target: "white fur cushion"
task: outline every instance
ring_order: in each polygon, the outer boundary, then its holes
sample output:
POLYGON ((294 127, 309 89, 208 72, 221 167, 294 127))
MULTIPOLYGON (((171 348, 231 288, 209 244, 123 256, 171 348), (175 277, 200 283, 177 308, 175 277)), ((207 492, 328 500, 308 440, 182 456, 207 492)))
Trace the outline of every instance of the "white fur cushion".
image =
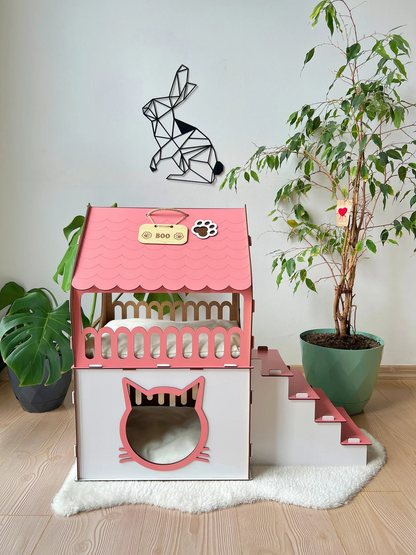
POLYGON ((148 461, 159 464, 170 464, 180 461, 192 453, 199 441, 201 433, 201 427, 199 418, 194 408, 186 407, 176 407, 158 406, 142 407, 138 406, 133 408, 128 418, 126 432, 130 445, 137 454, 148 461))
MULTIPOLYGON (((215 319, 199 321, 177 322, 173 322, 165 320, 155 320, 136 318, 113 320, 107 323, 105 327, 115 331, 121 327, 126 327, 130 332, 139 327, 148 330, 153 327, 157 327, 164 331, 169 327, 174 327, 179 330, 185 327, 190 327, 195 330, 202 327, 206 327, 211 331, 218 327, 223 328, 228 331, 233 327, 239 327, 236 321, 220 320, 215 319)), ((176 356, 176 337, 172 334, 168 334, 166 349, 167 357, 172 358, 176 356)), ((104 333, 102 337, 102 356, 108 359, 111 355, 111 340, 110 335, 104 333)), ((120 334, 118 340, 118 356, 121 358, 127 358, 127 338, 125 334, 120 334)), ((208 338, 206 334, 201 334, 199 341, 199 355, 203 358, 208 357, 208 338)), ((183 338, 183 356, 187 358, 191 357, 192 353, 192 339, 189 334, 185 334, 183 338)), ((232 357, 238 357, 240 352, 240 338, 238 334, 233 334, 230 341, 232 357)), ((224 356, 224 342, 222 334, 217 333, 215 337, 215 355, 219 357, 224 356)), ((159 338, 157 334, 153 334, 151 338, 151 356, 157 358, 160 354, 159 338)), ((134 349, 134 353, 137 358, 143 357, 143 342, 139 333, 135 339, 134 349)), ((94 337, 89 337, 86 342, 86 354, 87 358, 93 358, 94 354, 94 337)))

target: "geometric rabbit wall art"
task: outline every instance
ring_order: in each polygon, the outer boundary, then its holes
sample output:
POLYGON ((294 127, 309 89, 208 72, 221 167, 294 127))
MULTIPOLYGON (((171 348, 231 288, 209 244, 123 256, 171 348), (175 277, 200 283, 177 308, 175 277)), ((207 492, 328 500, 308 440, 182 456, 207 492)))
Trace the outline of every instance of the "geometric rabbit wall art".
POLYGON ((150 168, 152 172, 156 171, 160 162, 171 157, 181 172, 177 174, 170 174, 166 179, 209 184, 215 180, 216 175, 220 174, 224 168, 222 163, 217 160, 216 152, 209 138, 194 126, 176 118, 175 110, 193 91, 197 85, 189 82, 189 69, 182 64, 176 73, 168 96, 151 99, 142 109, 144 115, 151 121, 154 137, 160 148, 151 159, 150 168))
POLYGON ((133 461, 151 470, 164 471, 179 469, 194 461, 209 462, 209 449, 206 445, 208 434, 208 422, 202 406, 205 378, 201 376, 182 389, 171 387, 154 387, 150 389, 146 389, 127 378, 122 378, 122 384, 125 402, 125 410, 120 422, 120 436, 123 447, 119 449, 119 462, 124 463, 133 461), (158 399, 158 394, 167 395, 175 395, 176 399, 176 406, 159 406, 154 402, 150 406, 146 406, 146 399, 158 399), (197 390, 194 406, 181 406, 180 397, 185 394, 189 398, 195 385, 197 390), (132 390, 134 399, 136 392, 141 392, 144 406, 132 406, 132 390))

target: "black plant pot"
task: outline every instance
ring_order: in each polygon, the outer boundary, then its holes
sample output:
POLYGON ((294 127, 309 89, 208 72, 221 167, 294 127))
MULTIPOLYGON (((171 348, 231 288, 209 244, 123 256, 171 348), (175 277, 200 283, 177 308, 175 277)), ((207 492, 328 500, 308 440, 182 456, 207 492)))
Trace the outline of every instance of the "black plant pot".
POLYGON ((12 388, 15 395, 24 410, 31 413, 41 413, 50 411, 58 408, 62 405, 68 390, 72 377, 72 370, 62 374, 60 379, 53 384, 46 386, 44 385, 48 378, 49 374, 49 364, 46 359, 46 370, 44 379, 41 385, 27 386, 20 387, 20 381, 12 369, 8 367, 8 373, 12 388))

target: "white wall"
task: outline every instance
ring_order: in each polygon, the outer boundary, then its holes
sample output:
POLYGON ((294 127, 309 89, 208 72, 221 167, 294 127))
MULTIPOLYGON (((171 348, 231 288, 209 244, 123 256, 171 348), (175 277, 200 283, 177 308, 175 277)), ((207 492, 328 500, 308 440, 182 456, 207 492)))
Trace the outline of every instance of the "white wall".
MULTIPOLYGON (((48 286, 62 301, 65 296, 51 278, 66 246, 61 230, 77 214, 85 212, 86 205, 157 206, 241 206, 247 203, 250 229, 253 240, 252 257, 257 311, 254 320, 256 343, 279 348, 287 363, 300 363, 299 333, 308 328, 331 326, 332 284, 321 287, 318 295, 300 290, 295 297, 285 283, 277 293, 267 253, 286 244, 282 236, 269 232, 272 223, 266 217, 272 207, 277 179, 274 175, 255 186, 242 183, 238 195, 230 191, 218 192, 218 184, 208 186, 167 181, 170 163, 161 164, 158 173, 151 174, 148 162, 157 149, 148 120, 141 114, 141 107, 151 98, 168 94, 176 68, 185 63, 198 87, 176 114, 209 135, 226 170, 244 161, 253 151, 253 144, 280 144, 288 135, 287 116, 303 104, 322 99, 330 79, 329 68, 337 67, 337 62, 322 50, 300 75, 305 52, 327 36, 322 27, 311 30, 307 19, 317 0, 289 2, 278 0, 210 0, 2 0, 0 7, 0 222, 1 252, 0 285, 14 279, 27 287, 48 286)), ((377 257, 362 263, 356 290, 359 329, 377 334, 386 340, 384 364, 416 364, 415 299, 413 292, 416 258, 410 256, 416 244, 406 239, 400 249, 385 247, 377 257)), ((356 10, 363 32, 384 31, 405 23, 404 34, 416 46, 416 4, 408 0, 369 0, 356 10)), ((409 67, 408 97, 415 99, 416 74, 414 67, 409 67)))

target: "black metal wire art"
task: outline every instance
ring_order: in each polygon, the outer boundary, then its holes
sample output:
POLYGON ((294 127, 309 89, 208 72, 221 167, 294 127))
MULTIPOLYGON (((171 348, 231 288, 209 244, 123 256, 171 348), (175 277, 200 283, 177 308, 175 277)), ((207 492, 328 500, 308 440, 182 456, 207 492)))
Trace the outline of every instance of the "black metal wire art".
POLYGON ((176 73, 168 96, 151 99, 142 109, 145 116, 151 121, 154 137, 160 148, 151 160, 150 167, 152 173, 156 171, 160 162, 171 157, 182 173, 170 174, 166 179, 209 184, 215 180, 216 175, 220 174, 224 168, 222 163, 218 161, 215 149, 207 136, 194 126, 177 119, 174 111, 193 91, 197 85, 189 82, 189 69, 182 64, 176 73))

